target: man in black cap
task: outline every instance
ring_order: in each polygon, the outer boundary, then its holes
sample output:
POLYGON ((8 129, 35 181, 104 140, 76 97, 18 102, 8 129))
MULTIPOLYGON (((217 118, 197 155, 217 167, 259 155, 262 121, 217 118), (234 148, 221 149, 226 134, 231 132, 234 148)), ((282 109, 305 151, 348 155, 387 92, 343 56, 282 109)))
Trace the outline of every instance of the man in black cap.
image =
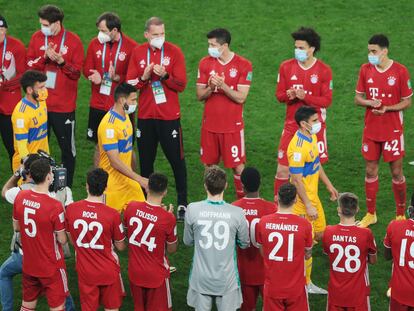
POLYGON ((24 44, 19 40, 8 35, 7 36, 8 24, 4 17, 0 15, 0 98, 0 133, 5 147, 8 153, 10 161, 10 163, 14 153, 13 138, 13 132, 11 120, 11 115, 16 105, 21 100, 20 80, 21 76, 25 70, 25 62, 26 52, 24 44))

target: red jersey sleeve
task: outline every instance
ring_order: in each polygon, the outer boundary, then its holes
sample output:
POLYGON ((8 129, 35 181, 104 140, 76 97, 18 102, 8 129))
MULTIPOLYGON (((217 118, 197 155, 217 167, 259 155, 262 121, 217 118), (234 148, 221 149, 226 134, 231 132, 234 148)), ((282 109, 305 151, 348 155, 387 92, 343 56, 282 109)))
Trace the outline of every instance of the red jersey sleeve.
POLYGON ((323 252, 324 254, 328 254, 329 253, 328 244, 327 239, 328 241, 329 227, 331 226, 327 226, 323 234, 322 240, 322 244, 323 252))
POLYGON ((252 77, 252 64, 248 61, 246 60, 242 66, 239 78, 237 85, 240 86, 249 86, 251 85, 252 77))
POLYGON ((281 103, 288 103, 289 101, 286 93, 287 89, 286 79, 285 74, 285 63, 282 63, 279 68, 279 72, 277 78, 276 93, 275 93, 277 100, 281 103))
POLYGON ((15 68, 16 72, 14 77, 9 80, 4 81, 1 87, 3 90, 8 92, 17 91, 20 89, 20 79, 22 75, 26 70, 26 51, 25 47, 21 41, 16 39, 16 43, 14 51, 13 50, 15 64, 15 68))
POLYGON ((123 241, 125 238, 124 232, 124 228, 121 219, 121 217, 116 211, 113 216, 113 226, 112 230, 113 234, 112 239, 115 241, 123 241))
POLYGON ((312 227, 311 223, 309 221, 305 220, 306 221, 305 226, 305 248, 309 249, 312 248, 313 244, 313 240, 312 227))
POLYGON ((369 254, 373 255, 377 253, 377 248, 376 244, 375 239, 371 230, 369 228, 368 231, 367 240, 367 244, 368 254, 369 254))
POLYGON ((391 237, 392 239, 392 229, 394 221, 392 221, 388 226, 387 228, 385 237, 383 243, 386 248, 391 248, 392 246, 391 237))
POLYGON ((358 80, 356 88, 356 92, 359 93, 365 93, 365 75, 364 64, 360 69, 358 80))
POLYGON ((178 239, 177 232, 176 221, 175 217, 171 214, 170 221, 168 227, 168 229, 166 241, 171 244, 176 242, 178 239))
POLYGON ((332 102, 332 89, 333 85, 332 78, 332 72, 330 68, 327 65, 321 77, 321 92, 320 96, 317 96, 306 94, 305 93, 304 102, 310 106, 322 108, 326 108, 330 106, 332 102))
POLYGON ((206 63, 203 58, 203 60, 200 61, 198 69, 197 78, 197 84, 200 85, 207 85, 209 78, 209 74, 206 68, 206 63))
POLYGON ((138 44, 133 51, 130 59, 126 76, 126 80, 128 84, 130 84, 138 89, 140 89, 148 83, 148 81, 141 81, 140 77, 141 78, 144 72, 145 68, 146 67, 142 68, 139 66, 138 57, 138 56, 140 52, 138 44))
POLYGON ((404 99, 412 96, 413 94, 410 78, 409 73, 406 67, 403 66, 400 75, 400 80, 401 98, 404 99))
POLYGON ((44 56, 45 55, 38 55, 36 52, 36 32, 31 38, 30 42, 29 42, 26 61, 30 68, 36 70, 43 71, 45 67, 46 60, 44 56))
POLYGON ((62 67, 61 65, 62 71, 69 79, 74 80, 78 80, 80 77, 83 63, 84 55, 84 49, 82 43, 80 39, 77 35, 72 34, 72 41, 74 44, 74 48, 73 46, 74 51, 71 58, 69 59, 68 59, 64 57, 64 63, 62 67))
POLYGON ((130 55, 128 61, 127 69, 122 71, 117 70, 116 72, 119 76, 120 78, 119 83, 123 83, 123 82, 127 81, 127 76, 130 64, 132 59, 133 51, 139 46, 138 43, 133 40, 129 38, 128 43, 130 46, 130 55))
POLYGON ((175 50, 173 64, 171 72, 167 72, 169 76, 167 80, 163 80, 167 87, 177 92, 181 92, 185 89, 187 82, 186 73, 186 69, 184 56, 181 50, 177 47, 175 50))
POLYGON ((54 231, 57 232, 65 230, 65 215, 63 207, 61 203, 60 202, 56 202, 56 203, 50 217, 52 217, 50 219, 53 225, 54 231))
POLYGON ((262 234, 261 230, 262 226, 262 221, 261 219, 256 227, 255 234, 255 236, 256 242, 261 245, 263 244, 262 238, 262 234))
POLYGON ((86 56, 83 68, 83 74, 87 80, 92 73, 91 72, 92 69, 96 69, 94 65, 94 55, 93 40, 92 40, 89 45, 88 47, 86 56))

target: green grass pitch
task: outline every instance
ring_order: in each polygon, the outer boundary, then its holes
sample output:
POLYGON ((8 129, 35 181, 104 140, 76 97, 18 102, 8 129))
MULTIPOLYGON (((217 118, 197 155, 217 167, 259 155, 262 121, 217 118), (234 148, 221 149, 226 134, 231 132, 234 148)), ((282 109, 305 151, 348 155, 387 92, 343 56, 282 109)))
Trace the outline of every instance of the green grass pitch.
MULTIPOLYGON (((186 158, 188 170, 189 201, 205 199, 202 183, 203 167, 199 160, 199 144, 200 124, 203 105, 196 100, 195 85, 198 61, 207 53, 206 32, 217 27, 227 27, 232 33, 231 48, 237 53, 249 59, 253 64, 253 82, 245 107, 247 165, 257 166, 263 175, 262 196, 270 200, 273 195, 273 180, 276 168, 276 151, 283 124, 285 107, 276 101, 274 94, 278 67, 281 62, 293 56, 293 45, 290 33, 302 25, 313 26, 322 37, 322 50, 317 56, 332 67, 334 79, 333 105, 328 110, 328 136, 330 161, 324 168, 338 190, 355 192, 361 199, 361 207, 364 212, 364 163, 360 153, 360 144, 363 125, 363 109, 355 106, 353 102, 354 92, 359 66, 367 60, 367 40, 373 33, 384 32, 390 36, 390 56, 408 67, 414 73, 412 12, 414 8, 414 2, 405 0, 395 2, 382 0, 372 1, 343 0, 295 1, 266 0, 214 1, 183 0, 171 1, 97 1, 51 1, 64 9, 65 15, 64 26, 80 35, 86 49, 91 38, 97 35, 95 24, 96 17, 104 11, 115 11, 120 15, 124 32, 140 43, 144 41, 143 26, 146 19, 151 16, 161 16, 166 22, 166 39, 179 45, 185 53, 189 86, 180 96, 186 158)), ((379 222, 372 228, 379 248, 379 261, 369 270, 372 287, 371 302, 373 310, 388 310, 388 301, 385 294, 391 271, 391 264, 382 258, 382 241, 387 223, 394 217, 394 203, 388 166, 382 163, 380 173, 380 191, 378 195, 379 222)), ((85 197, 84 176, 92 164, 93 145, 85 140, 90 92, 89 82, 82 76, 79 85, 77 120, 77 167, 73 191, 76 200, 85 197)), ((6 17, 9 27, 9 34, 19 38, 27 45, 32 33, 39 28, 37 9, 47 2, 18 0, 10 1, 0 0, 0 13, 6 17)), ((171 263, 179 270, 171 276, 174 310, 187 310, 186 297, 189 270, 193 250, 180 243, 178 252, 170 257, 171 263)), ((1 200, 0 217, 0 259, 2 263, 8 256, 11 233, 11 206, 1 200)), ((404 163, 409 195, 413 192, 413 167, 408 165, 409 160, 414 160, 413 135, 413 113, 410 108, 405 114, 407 152, 404 163)), ((315 246, 313 280, 318 285, 326 287, 328 276, 327 258, 323 255, 320 246, 315 246)), ((170 182, 170 192, 166 201, 175 203, 174 180, 168 163, 160 150, 156 164, 156 170, 168 174, 170 182)), ((320 197, 324 205, 328 223, 337 223, 336 204, 329 201, 327 193, 321 185, 320 197)), ((71 293, 79 307, 76 275, 73 258, 67 262, 71 293)), ((4 184, 10 174, 5 149, 0 147, 0 185, 4 184)), ((311 310, 324 310, 326 302, 325 296, 310 296, 311 310)), ((122 273, 127 287, 127 252, 121 254, 122 273)), ((20 276, 15 281, 15 310, 20 304, 20 276)), ((231 181, 225 199, 230 202, 236 197, 231 181)), ((51 141, 51 149, 54 156, 59 159, 59 150, 54 137, 51 141)), ((122 310, 132 310, 132 301, 129 295, 124 301, 122 310)), ((37 310, 48 310, 43 298, 37 310)), ((183 227, 179 225, 180 241, 183 227)))

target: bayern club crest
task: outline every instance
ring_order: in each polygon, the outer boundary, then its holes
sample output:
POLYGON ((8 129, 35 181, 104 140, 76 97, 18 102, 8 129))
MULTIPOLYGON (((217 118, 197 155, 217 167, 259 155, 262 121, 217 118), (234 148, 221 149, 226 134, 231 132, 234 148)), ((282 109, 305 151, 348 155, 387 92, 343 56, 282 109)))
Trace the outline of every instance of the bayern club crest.
POLYGON ((394 76, 390 76, 389 78, 388 76, 388 85, 390 86, 394 86, 396 82, 396 78, 394 76))
POLYGON ((310 80, 312 84, 316 84, 318 81, 318 75, 316 74, 312 74, 310 80))
POLYGON ((170 57, 166 56, 167 57, 164 57, 163 61, 163 65, 166 66, 168 66, 170 63, 170 57))
POLYGON ((10 51, 7 51, 6 55, 5 56, 5 60, 10 61, 13 55, 10 51))
POLYGON ((236 68, 232 68, 229 70, 229 74, 231 78, 235 78, 237 75, 237 70, 236 68))
POLYGON ((365 142, 362 147, 363 152, 368 152, 368 146, 365 142))
POLYGON ((119 56, 118 57, 119 61, 124 61, 126 58, 126 53, 124 52, 120 52, 119 56))
POLYGON ((60 52, 63 54, 61 55, 66 55, 68 51, 68 46, 64 45, 60 50, 60 52))
POLYGON ((278 158, 281 159, 283 158, 284 154, 283 150, 279 150, 278 153, 278 158))

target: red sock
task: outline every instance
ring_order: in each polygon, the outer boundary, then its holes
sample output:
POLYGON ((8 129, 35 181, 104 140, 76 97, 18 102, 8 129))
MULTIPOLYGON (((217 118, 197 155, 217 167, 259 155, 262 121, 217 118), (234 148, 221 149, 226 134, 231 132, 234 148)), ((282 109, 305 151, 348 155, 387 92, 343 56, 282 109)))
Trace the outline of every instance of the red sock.
POLYGON ((280 178, 276 176, 275 175, 274 184, 274 200, 277 204, 278 193, 278 189, 279 191, 280 186, 288 182, 289 178, 280 178))
POLYGON ((365 183, 366 201, 367 209, 369 213, 374 214, 376 211, 376 196, 379 188, 378 175, 377 177, 368 179, 368 178, 365 179, 365 183))
POLYGON ((403 175, 403 180, 399 181, 392 180, 392 187, 396 204, 396 215, 399 216, 403 216, 405 212, 406 206, 406 181, 404 176, 403 175))
POLYGON ((240 199, 244 197, 245 195, 241 181, 241 176, 239 174, 235 174, 233 175, 234 179, 234 187, 235 185, 237 199, 240 199))

